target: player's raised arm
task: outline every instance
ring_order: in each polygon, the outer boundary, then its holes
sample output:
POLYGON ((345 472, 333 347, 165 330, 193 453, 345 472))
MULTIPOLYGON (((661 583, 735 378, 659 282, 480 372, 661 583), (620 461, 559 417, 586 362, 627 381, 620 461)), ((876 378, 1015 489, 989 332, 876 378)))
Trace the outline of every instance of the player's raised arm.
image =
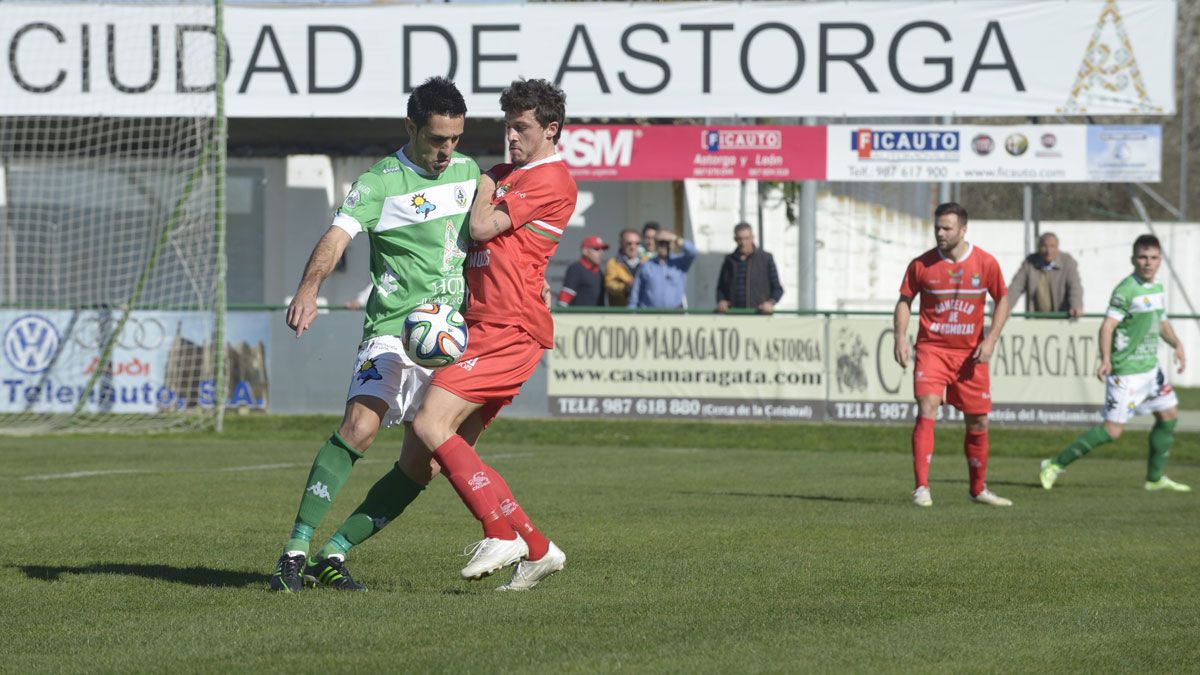
POLYGON ((1164 318, 1160 324, 1160 335, 1165 342, 1174 349, 1174 358, 1178 366, 1178 373, 1183 373, 1186 366, 1186 357, 1183 343, 1178 337, 1169 321, 1164 318))
POLYGON ((495 179, 487 172, 480 176, 476 197, 472 207, 469 226, 472 238, 476 241, 483 242, 491 239, 511 228, 513 224, 504 203, 494 204, 492 200, 496 189, 495 179))
POLYGON ((906 369, 910 354, 910 348, 906 336, 911 313, 912 296, 901 295, 895 307, 893 317, 894 339, 894 358, 901 367, 906 369))
POLYGON ((286 315, 286 324, 295 331, 297 339, 310 327, 317 315, 316 299, 321 284, 333 269, 351 240, 351 236, 343 229, 337 226, 331 226, 317 243, 310 256, 297 289, 289 305, 286 315))

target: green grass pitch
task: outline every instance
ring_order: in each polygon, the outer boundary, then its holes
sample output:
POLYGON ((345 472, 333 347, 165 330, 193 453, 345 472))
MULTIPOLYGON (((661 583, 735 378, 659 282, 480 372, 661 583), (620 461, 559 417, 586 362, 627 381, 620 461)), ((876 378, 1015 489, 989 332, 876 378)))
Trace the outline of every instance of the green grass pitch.
MULTIPOLYGON (((266 578, 287 535, 312 456, 336 421, 328 418, 233 419, 226 435, 0 438, 0 506, 4 554, 0 559, 0 669, 9 672, 804 672, 1195 672, 1200 666, 1200 495, 1143 492, 1145 432, 1134 432, 1073 466, 1050 493, 1036 485, 1038 462, 1074 436, 1074 430, 994 430, 989 486, 1017 503, 1009 510, 969 504, 959 425, 941 425, 931 476, 935 506, 925 511, 910 505, 909 428, 635 422, 499 421, 480 444, 480 452, 503 473, 531 516, 570 556, 565 570, 528 594, 494 593, 507 574, 474 583, 459 581, 460 550, 478 537, 478 527, 440 477, 404 516, 351 554, 348 567, 371 590, 357 595, 318 589, 290 597, 266 591, 266 578)), ((385 433, 354 473, 317 536, 322 543, 394 459, 399 437, 385 433)), ((1200 489, 1200 434, 1180 434, 1167 473, 1200 489)))

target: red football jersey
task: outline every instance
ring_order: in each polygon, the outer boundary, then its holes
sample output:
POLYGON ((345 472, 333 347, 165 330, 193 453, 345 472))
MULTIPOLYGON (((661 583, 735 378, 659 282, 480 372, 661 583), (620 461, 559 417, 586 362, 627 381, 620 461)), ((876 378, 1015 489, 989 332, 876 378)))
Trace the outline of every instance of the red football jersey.
POLYGON ((470 297, 466 318, 471 321, 519 326, 546 348, 553 347, 553 322, 541 294, 548 262, 553 255, 576 205, 577 187, 560 157, 552 156, 517 168, 510 164, 501 164, 488 171, 498 183, 491 203, 505 204, 513 227, 487 242, 474 242, 469 251, 466 274, 470 297))
POLYGON ((961 261, 955 262, 943 256, 936 247, 910 262, 900 289, 900 295, 912 298, 920 294, 920 324, 917 343, 939 348, 971 351, 983 340, 983 326, 987 294, 997 301, 1008 294, 999 264, 992 255, 968 243, 968 251, 961 261))

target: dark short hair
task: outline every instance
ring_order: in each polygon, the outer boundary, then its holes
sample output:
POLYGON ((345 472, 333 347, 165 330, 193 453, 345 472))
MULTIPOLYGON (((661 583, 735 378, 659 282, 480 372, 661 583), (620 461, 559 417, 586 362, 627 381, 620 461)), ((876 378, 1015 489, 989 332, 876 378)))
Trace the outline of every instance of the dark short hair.
POLYGON ((544 129, 552 122, 558 122, 559 128, 553 139, 557 143, 561 135, 562 127, 565 122, 565 94, 559 87, 544 79, 519 79, 512 82, 510 86, 503 91, 500 98, 501 109, 505 114, 518 113, 533 109, 535 118, 544 129))
POLYGON ((650 230, 658 231, 662 228, 659 223, 655 221, 648 221, 643 225, 642 232, 643 236, 650 230))
POLYGON ((1143 234, 1138 237, 1133 244, 1132 250, 1135 257, 1139 249, 1146 248, 1152 248, 1160 250, 1161 252, 1162 248, 1158 238, 1152 234, 1143 234))
POLYGON ((749 223, 745 222, 741 222, 734 226, 734 232, 735 236, 740 231, 747 230, 753 232, 753 228, 749 223))
POLYGON ((1053 232, 1043 232, 1038 238, 1038 242, 1041 243, 1047 239, 1052 238, 1058 241, 1058 236, 1053 232))
POLYGON ((957 216, 960 224, 966 225, 968 221, 968 215, 966 209, 956 202, 946 202, 938 205, 934 212, 934 220, 944 215, 952 214, 957 216))
POLYGON ((637 231, 633 229, 629 228, 625 228, 620 231, 618 239, 623 242, 624 238, 628 235, 631 234, 635 236, 639 236, 639 240, 640 242, 640 237, 637 231))
POLYGON ((465 117, 467 110, 464 98, 453 82, 443 77, 431 77, 413 90, 407 102, 407 117, 412 120, 418 130, 425 126, 432 115, 444 115, 450 117, 465 117))

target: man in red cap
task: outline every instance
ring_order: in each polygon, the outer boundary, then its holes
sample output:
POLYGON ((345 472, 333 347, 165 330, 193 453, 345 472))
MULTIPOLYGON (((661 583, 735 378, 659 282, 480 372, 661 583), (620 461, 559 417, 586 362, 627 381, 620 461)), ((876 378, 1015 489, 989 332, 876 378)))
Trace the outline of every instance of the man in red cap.
POLYGON ((600 237, 593 235, 585 238, 582 243, 580 260, 570 265, 565 274, 563 285, 557 296, 557 303, 561 306, 604 306, 604 285, 601 267, 602 252, 610 247, 600 237))

